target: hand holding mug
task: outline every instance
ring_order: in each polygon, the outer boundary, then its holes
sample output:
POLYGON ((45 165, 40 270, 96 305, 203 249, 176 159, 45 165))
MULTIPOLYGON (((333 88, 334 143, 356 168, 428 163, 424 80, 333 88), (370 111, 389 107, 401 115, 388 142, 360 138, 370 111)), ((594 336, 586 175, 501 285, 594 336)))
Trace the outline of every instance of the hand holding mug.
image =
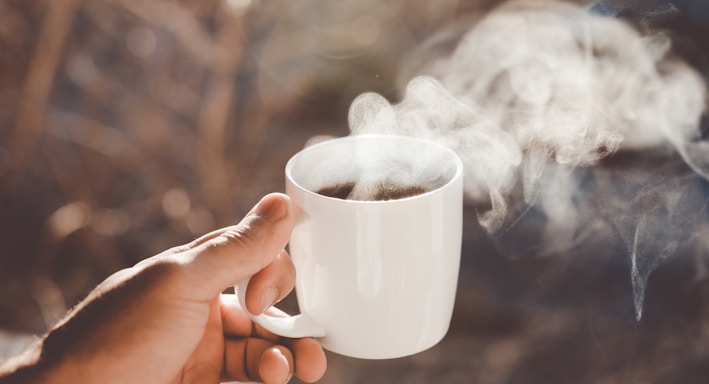
POLYGON ((249 214, 237 225, 212 232, 188 244, 171 249, 112 275, 96 288, 33 348, 0 368, 0 383, 217 383, 226 380, 284 383, 293 374, 308 382, 316 381, 325 373, 325 356, 319 344, 312 339, 288 339, 277 336, 252 323, 234 296, 220 294, 224 289, 243 279, 252 278, 252 299, 245 302, 252 311, 258 311, 286 295, 293 287, 293 265, 284 250, 294 224, 295 213, 288 196, 273 194, 263 198, 249 214))

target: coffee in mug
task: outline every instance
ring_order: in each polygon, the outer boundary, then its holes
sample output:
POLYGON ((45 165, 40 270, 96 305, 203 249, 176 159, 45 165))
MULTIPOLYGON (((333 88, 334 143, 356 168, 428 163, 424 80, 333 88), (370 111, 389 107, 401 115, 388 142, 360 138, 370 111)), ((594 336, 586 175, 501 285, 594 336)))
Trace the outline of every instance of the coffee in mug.
MULTIPOLYGON (((374 192, 370 197, 371 200, 393 200, 415 196, 427 192, 428 188, 418 185, 399 185, 392 183, 382 183, 375 188, 374 192)), ((352 195, 357 182, 347 182, 339 184, 325 187, 317 191, 317 193, 325 196, 343 199, 357 199, 352 195)))

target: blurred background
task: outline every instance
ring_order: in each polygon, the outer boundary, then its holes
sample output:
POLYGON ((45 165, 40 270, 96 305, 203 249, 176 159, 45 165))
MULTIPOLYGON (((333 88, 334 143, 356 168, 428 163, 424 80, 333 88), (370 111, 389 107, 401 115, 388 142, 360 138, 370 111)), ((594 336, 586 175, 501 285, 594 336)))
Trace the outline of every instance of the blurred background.
MULTIPOLYGON (((395 102, 412 74, 404 70, 426 60, 420 48, 440 31, 473 24, 500 3, 496 0, 393 1, 164 0, 0 0, 0 359, 22 349, 34 334, 41 334, 109 274, 174 245, 182 244, 214 228, 234 223, 265 193, 283 190, 283 169, 287 159, 314 137, 348 135, 348 106, 362 92, 376 92, 395 102)), ((479 226, 474 203, 465 207, 465 234, 456 310, 448 337, 433 349, 408 358, 385 361, 364 361, 331 355, 324 383, 599 383, 709 383, 709 285, 707 255, 709 232, 677 246, 677 256, 657 264, 647 283, 643 319, 635 319, 630 263, 622 239, 568 249, 560 256, 539 255, 537 228, 544 215, 532 209, 503 234, 490 235, 479 226)), ((676 1, 682 13, 667 24, 694 43, 683 51, 700 73, 707 74, 705 2, 676 1)), ((672 163, 683 176, 693 173, 665 152, 645 154, 621 153, 600 164, 612 177, 614 169, 639 164, 646 174, 672 163)), ((705 179, 693 179, 693 191, 706 201, 709 190, 705 179)), ((294 297, 287 298, 284 308, 297 309, 294 297)), ((699 223, 707 222, 707 209, 701 208, 699 223)), ((633 20, 654 20, 643 13, 633 20)), ((671 222, 679 227, 693 223, 671 222)))

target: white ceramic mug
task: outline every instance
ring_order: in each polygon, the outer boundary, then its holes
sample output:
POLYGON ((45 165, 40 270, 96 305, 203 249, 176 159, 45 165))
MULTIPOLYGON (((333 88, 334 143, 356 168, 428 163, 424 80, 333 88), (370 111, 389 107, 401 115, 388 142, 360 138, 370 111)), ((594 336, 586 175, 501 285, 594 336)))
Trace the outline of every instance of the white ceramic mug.
MULTIPOLYGON (((289 242, 289 251, 296 268, 296 292, 301 314, 285 318, 263 315, 251 317, 266 329, 285 337, 316 337, 326 349, 347 356, 371 359, 398 358, 425 350, 439 342, 447 332, 452 314, 458 277, 462 230, 463 173, 461 159, 448 148, 430 141, 399 136, 362 135, 333 139, 307 147, 290 159, 286 167, 286 192, 291 198, 297 211, 297 222, 289 242), (408 183, 419 177, 431 184, 428 191, 414 196, 384 201, 357 201, 324 196, 316 192, 327 186, 354 181, 360 171, 367 173, 363 178, 408 183)), ((248 279, 236 287, 243 306, 248 279)))

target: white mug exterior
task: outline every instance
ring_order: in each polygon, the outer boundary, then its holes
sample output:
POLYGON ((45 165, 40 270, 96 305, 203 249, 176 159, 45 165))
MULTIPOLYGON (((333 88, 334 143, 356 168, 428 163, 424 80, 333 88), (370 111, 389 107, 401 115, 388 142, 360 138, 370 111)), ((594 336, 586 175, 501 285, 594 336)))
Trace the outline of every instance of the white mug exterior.
MULTIPOLYGON (((306 148, 291 159, 286 168, 286 192, 295 204, 298 220, 289 242, 289 250, 296 268, 296 291, 301 314, 294 322, 302 322, 326 349, 347 356, 371 359, 397 358, 417 353, 433 346, 445 336, 451 319, 457 285, 461 246, 463 186, 461 161, 454 152, 443 146, 426 140, 395 136, 375 136, 367 135, 334 139, 306 148), (416 196, 386 201, 368 201, 346 200, 324 196, 314 192, 325 186, 311 177, 319 170, 332 173, 326 181, 330 185, 339 177, 345 182, 350 176, 342 169, 365 149, 371 153, 365 161, 375 168, 382 157, 400 156, 391 151, 405 151, 404 158, 414 157, 426 164, 413 171, 421 174, 434 169, 441 183, 436 189, 416 196)), ((302 335, 288 331, 299 327, 288 319, 285 326, 276 326, 262 315, 260 321, 271 330, 285 336, 302 335)))

